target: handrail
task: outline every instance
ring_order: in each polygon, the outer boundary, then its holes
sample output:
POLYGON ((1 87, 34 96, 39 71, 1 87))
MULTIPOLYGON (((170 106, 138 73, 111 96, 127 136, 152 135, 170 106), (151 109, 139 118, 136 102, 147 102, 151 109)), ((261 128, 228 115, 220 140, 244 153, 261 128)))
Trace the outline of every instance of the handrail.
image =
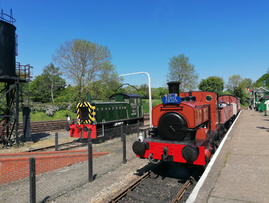
POLYGON ((1 9, 0 17, 0 21, 1 20, 12 24, 16 22, 15 18, 12 17, 12 10, 10 11, 10 15, 5 14, 3 11, 3 9, 1 9))

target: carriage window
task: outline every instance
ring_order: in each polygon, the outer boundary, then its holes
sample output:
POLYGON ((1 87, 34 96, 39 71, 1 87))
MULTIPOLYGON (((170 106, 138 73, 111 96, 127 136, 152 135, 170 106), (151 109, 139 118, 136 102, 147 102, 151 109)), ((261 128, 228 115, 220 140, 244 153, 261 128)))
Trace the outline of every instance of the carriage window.
POLYGON ((79 118, 82 120, 88 120, 89 118, 89 108, 87 107, 80 107, 79 110, 79 118))
POLYGON ((124 102, 126 102, 128 105, 130 102, 130 100, 126 98, 125 97, 124 102))
POLYGON ((211 102, 212 100, 213 99, 211 95, 207 95, 205 98, 207 102, 211 102))
POLYGON ((116 101, 116 97, 114 96, 112 97, 111 98, 111 102, 115 102, 116 101))
POLYGON ((138 104, 140 107, 141 103, 141 98, 138 98, 138 104))
POLYGON ((136 98, 130 98, 130 104, 136 104, 137 102, 136 103, 136 98))

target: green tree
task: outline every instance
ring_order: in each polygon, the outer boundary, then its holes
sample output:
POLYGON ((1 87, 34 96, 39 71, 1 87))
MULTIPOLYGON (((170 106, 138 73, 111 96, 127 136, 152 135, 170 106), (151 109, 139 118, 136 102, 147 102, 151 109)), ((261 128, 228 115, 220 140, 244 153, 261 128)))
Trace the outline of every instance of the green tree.
POLYGON ((60 77, 59 68, 56 68, 51 62, 51 64, 45 67, 44 66, 43 73, 40 75, 35 77, 35 79, 31 82, 29 86, 30 92, 30 98, 35 102, 42 102, 44 103, 49 102, 53 102, 54 104, 54 99, 58 96, 60 95, 61 91, 63 91, 66 85, 66 83, 64 79, 60 77))
POLYGON ((251 78, 245 78, 243 81, 246 87, 252 88, 253 84, 253 82, 251 78))
POLYGON ((126 93, 129 93, 136 94, 140 95, 139 90, 139 86, 135 85, 125 84, 128 86, 121 86, 124 87, 120 89, 116 92, 126 93))
POLYGON ((180 54, 180 55, 170 58, 169 67, 169 72, 167 76, 167 81, 180 81, 181 83, 180 89, 183 91, 193 90, 196 89, 198 81, 198 75, 195 71, 195 66, 189 63, 189 58, 184 56, 184 54, 180 54))
POLYGON ((105 61, 107 62, 104 62, 100 70, 100 75, 99 73, 96 77, 96 81, 90 82, 92 83, 89 82, 86 93, 88 94, 90 93, 93 99, 108 100, 108 99, 111 95, 115 93, 115 90, 122 84, 120 83, 122 79, 120 78, 115 70, 115 67, 109 61, 105 61))
POLYGON ((165 94, 168 94, 168 88, 163 87, 159 87, 157 88, 152 88, 152 99, 159 99, 163 98, 165 94))
MULTIPOLYGON (((58 49, 53 57, 55 62, 59 65, 62 71, 71 81, 74 85, 78 86, 80 95, 82 95, 85 88, 93 83, 93 82, 98 83, 97 81, 101 79, 106 79, 108 84, 112 81, 111 71, 114 78, 118 77, 115 71, 115 67, 110 62, 111 58, 111 54, 108 47, 99 45, 86 40, 76 39, 71 41, 67 41, 58 49)), ((92 84, 93 87, 97 85, 92 84)))
POLYGON ((139 90, 138 94, 141 95, 143 99, 149 99, 149 88, 147 84, 141 84, 139 88, 137 89, 139 90))
POLYGON ((242 104, 246 101, 247 95, 245 88, 243 85, 243 84, 238 85, 240 86, 235 87, 233 94, 237 97, 241 98, 240 99, 240 101, 242 104))
POLYGON ((36 76, 34 80, 29 84, 30 94, 30 99, 35 102, 39 102, 46 103, 50 101, 50 92, 47 85, 49 81, 47 76, 43 74, 36 76))
POLYGON ((244 79, 239 75, 234 75, 230 77, 229 76, 229 80, 227 85, 227 89, 235 96, 240 98, 241 105, 242 103, 243 105, 246 101, 247 100, 249 91, 248 92, 247 87, 250 87, 252 84, 252 80, 248 78, 244 79))
POLYGON ((59 95, 55 98, 55 102, 72 102, 76 103, 78 100, 79 96, 78 92, 78 88, 76 87, 74 87, 70 85, 69 85, 62 91, 61 91, 59 95))
POLYGON ((223 91, 224 87, 224 82, 222 78, 215 76, 211 76, 206 79, 202 79, 202 80, 198 86, 199 90, 204 91, 214 92, 221 93, 223 91))
POLYGON ((55 95, 53 94, 58 93, 64 89, 66 84, 65 80, 60 77, 61 73, 59 72, 59 68, 54 66, 55 65, 51 63, 51 64, 45 67, 43 71, 43 73, 48 79, 49 83, 47 84, 49 88, 50 92, 50 97, 52 102, 54 103, 54 99, 55 95))
POLYGON ((266 87, 269 87, 269 73, 265 73, 267 74, 263 74, 254 84, 255 87, 258 88, 264 86, 264 80, 266 83, 266 87))
POLYGON ((230 76, 228 80, 228 82, 226 86, 226 88, 232 92, 234 92, 235 88, 237 88, 243 80, 241 76, 239 75, 232 75, 234 76, 230 76))

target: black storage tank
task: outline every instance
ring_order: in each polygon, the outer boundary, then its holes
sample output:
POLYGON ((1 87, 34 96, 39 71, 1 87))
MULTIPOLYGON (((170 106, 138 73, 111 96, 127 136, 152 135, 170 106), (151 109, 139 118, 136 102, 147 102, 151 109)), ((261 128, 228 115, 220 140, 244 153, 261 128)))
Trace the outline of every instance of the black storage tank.
POLYGON ((16 28, 15 26, 7 22, 0 20, 0 77, 4 75, 7 76, 16 76, 16 70, 15 72, 16 66, 16 39, 15 32, 16 28))

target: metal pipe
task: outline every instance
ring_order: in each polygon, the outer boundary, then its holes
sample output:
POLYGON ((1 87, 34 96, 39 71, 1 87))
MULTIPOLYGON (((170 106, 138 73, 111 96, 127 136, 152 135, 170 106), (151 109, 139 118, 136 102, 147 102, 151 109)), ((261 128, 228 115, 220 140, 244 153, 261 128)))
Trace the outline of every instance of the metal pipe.
POLYGON ((88 130, 88 177, 89 175, 88 179, 90 183, 91 182, 93 181, 93 161, 92 148, 92 144, 90 136, 91 131, 90 130, 89 128, 88 130))
POLYGON ((33 157, 32 156, 29 160, 29 170, 30 186, 30 203, 36 203, 36 173, 35 162, 35 158, 33 157))
POLYGON ((55 151, 58 151, 58 132, 56 132, 55 135, 55 151))
POLYGON ((152 104, 151 89, 151 82, 150 75, 146 72, 138 72, 134 73, 131 73, 118 75, 120 76, 124 76, 138 74, 146 74, 148 76, 148 80, 149 94, 149 106, 150 122, 150 127, 152 127, 152 111, 151 113, 152 108, 152 104))
POLYGON ((126 164, 127 163, 126 154, 126 136, 124 132, 123 134, 123 127, 121 124, 121 136, 123 144, 123 164, 126 164))

